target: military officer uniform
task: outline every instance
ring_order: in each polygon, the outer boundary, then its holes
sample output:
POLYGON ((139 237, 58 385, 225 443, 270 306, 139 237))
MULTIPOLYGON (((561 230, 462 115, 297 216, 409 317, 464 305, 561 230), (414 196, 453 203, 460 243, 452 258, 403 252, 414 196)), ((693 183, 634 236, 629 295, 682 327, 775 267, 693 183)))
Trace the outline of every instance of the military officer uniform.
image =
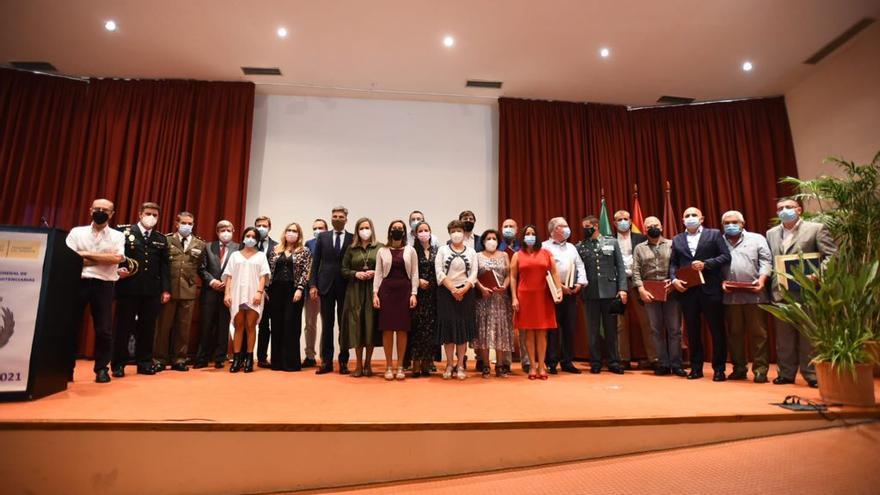
POLYGON ((586 320, 588 325, 591 372, 598 373, 602 366, 603 350, 603 342, 609 369, 614 372, 621 372, 617 327, 616 323, 617 315, 610 312, 611 304, 618 295, 618 292, 627 290, 627 279, 625 267, 618 241, 612 237, 601 236, 595 239, 589 238, 578 243, 577 250, 584 264, 588 283, 581 293, 584 301, 586 320))
POLYGON ((154 347, 154 358, 156 365, 163 368, 170 363, 176 371, 186 371, 186 362, 192 317, 199 291, 197 284, 198 270, 206 254, 204 241, 192 234, 184 238, 178 233, 166 234, 169 253, 171 299, 162 307, 156 332, 154 347))
POLYGON ((138 374, 152 374, 156 371, 153 362, 153 347, 157 316, 161 308, 161 293, 170 291, 170 279, 168 245, 167 237, 154 229, 146 229, 141 223, 131 225, 120 225, 115 228, 123 232, 125 239, 125 255, 127 259, 119 266, 128 267, 134 274, 119 280, 116 285, 116 311, 112 368, 114 378, 124 376, 124 367, 129 358, 128 345, 131 335, 135 336, 135 356, 138 374), (136 263, 136 271, 132 270, 132 262, 136 263))

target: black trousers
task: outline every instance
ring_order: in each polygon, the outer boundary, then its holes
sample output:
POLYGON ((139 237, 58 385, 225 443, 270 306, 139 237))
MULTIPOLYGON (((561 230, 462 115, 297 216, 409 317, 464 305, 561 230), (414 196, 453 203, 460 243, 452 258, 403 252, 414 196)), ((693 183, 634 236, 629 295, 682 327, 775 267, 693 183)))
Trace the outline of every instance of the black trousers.
POLYGON ((223 302, 224 292, 218 292, 208 287, 203 287, 201 302, 200 341, 196 361, 202 363, 211 361, 223 363, 226 359, 228 351, 230 316, 229 310, 223 302))
POLYGON ((269 316, 273 330, 271 337, 271 365, 274 370, 298 371, 302 368, 300 341, 302 326, 302 318, 304 303, 303 299, 297 302, 292 301, 296 288, 292 282, 283 282, 279 281, 271 284, 269 291, 270 297, 268 306, 269 316))
POLYGON ((75 362, 77 357, 78 337, 82 330, 82 315, 87 305, 90 309, 95 333, 94 364, 94 372, 106 369, 110 363, 113 352, 113 322, 112 307, 115 283, 91 278, 83 278, 80 283, 80 289, 77 295, 78 310, 75 314, 79 319, 79 324, 74 328, 78 329, 71 333, 69 344, 69 367, 72 372, 75 367, 75 362))
MULTIPOLYGON (((320 346, 320 351, 323 367, 327 367, 332 366, 335 345, 333 339, 335 325, 337 321, 341 324, 343 314, 346 285, 336 283, 332 289, 325 294, 321 294, 321 314, 322 328, 320 346)), ((346 346, 340 345, 339 358, 340 364, 347 366, 349 358, 349 350, 346 346)))
POLYGON ((585 313, 588 329, 591 367, 601 366, 603 355, 607 358, 608 366, 618 366, 620 362, 617 327, 617 315, 610 312, 610 307, 615 298, 605 299, 585 299, 585 313))
POLYGON ((705 360, 702 335, 701 315, 706 321, 710 330, 712 342, 712 366, 714 371, 725 371, 727 352, 722 299, 720 295, 712 296, 705 294, 699 286, 680 294, 679 300, 686 326, 692 369, 701 371, 705 360))
POLYGON ((557 323, 557 329, 548 331, 547 334, 547 354, 545 359, 545 363, 549 368, 553 368, 560 364, 564 366, 572 365, 574 341, 574 335, 576 331, 577 319, 577 295, 564 295, 562 301, 555 307, 557 323))
MULTIPOLYGON (((272 335, 271 327, 272 329, 271 319, 264 314, 259 323, 256 351, 258 361, 266 361, 268 356, 268 348, 272 335)), ((267 304, 271 304, 272 295, 270 294, 267 304)))
POLYGON ((112 362, 113 366, 124 366, 129 361, 128 345, 131 335, 135 335, 135 359, 138 366, 149 367, 153 365, 153 348, 157 317, 161 307, 161 294, 151 295, 121 296, 117 298, 116 307, 116 319, 112 362))

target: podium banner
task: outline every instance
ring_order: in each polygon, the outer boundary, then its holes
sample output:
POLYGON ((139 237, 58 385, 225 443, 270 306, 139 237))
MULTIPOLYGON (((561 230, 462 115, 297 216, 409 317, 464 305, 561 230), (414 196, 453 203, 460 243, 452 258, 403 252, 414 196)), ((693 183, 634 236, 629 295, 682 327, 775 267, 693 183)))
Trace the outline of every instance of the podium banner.
POLYGON ((28 378, 38 307, 42 285, 42 277, 47 245, 48 234, 44 232, 0 232, 0 392, 22 392, 27 390, 28 378))

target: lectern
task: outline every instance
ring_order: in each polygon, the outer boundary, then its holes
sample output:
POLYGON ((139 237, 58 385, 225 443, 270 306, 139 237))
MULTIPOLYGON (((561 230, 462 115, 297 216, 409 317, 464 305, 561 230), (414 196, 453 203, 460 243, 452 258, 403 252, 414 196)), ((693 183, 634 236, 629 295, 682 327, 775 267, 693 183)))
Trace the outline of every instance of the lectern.
POLYGON ((59 229, 16 226, 0 226, 0 400, 32 400, 61 391, 67 388, 70 337, 82 315, 75 315, 76 298, 82 266, 81 258, 65 244, 67 232, 59 229))

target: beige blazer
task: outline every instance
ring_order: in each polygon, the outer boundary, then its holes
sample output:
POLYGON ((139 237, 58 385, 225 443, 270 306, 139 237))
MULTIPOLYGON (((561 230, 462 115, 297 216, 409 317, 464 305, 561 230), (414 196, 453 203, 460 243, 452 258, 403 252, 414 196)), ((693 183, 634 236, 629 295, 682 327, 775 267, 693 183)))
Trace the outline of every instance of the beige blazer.
MULTIPOLYGON (((783 245, 783 228, 781 224, 769 229, 766 236, 773 257, 779 255, 807 253, 821 253, 824 264, 837 251, 837 247, 827 227, 823 224, 815 222, 800 220, 796 228, 794 236, 789 245, 783 245)), ((782 301, 782 292, 779 285, 777 276, 774 275, 772 282, 772 289, 773 301, 782 301)))
MULTIPOLYGON (((384 278, 390 273, 392 262, 392 255, 389 247, 382 247, 378 252, 376 261, 375 274, 373 281, 373 293, 377 294, 384 278)), ((418 291, 419 280, 418 267, 418 259, 416 250, 412 247, 408 245, 404 247, 403 256, 406 272, 411 281, 411 294, 416 295, 418 291)))

